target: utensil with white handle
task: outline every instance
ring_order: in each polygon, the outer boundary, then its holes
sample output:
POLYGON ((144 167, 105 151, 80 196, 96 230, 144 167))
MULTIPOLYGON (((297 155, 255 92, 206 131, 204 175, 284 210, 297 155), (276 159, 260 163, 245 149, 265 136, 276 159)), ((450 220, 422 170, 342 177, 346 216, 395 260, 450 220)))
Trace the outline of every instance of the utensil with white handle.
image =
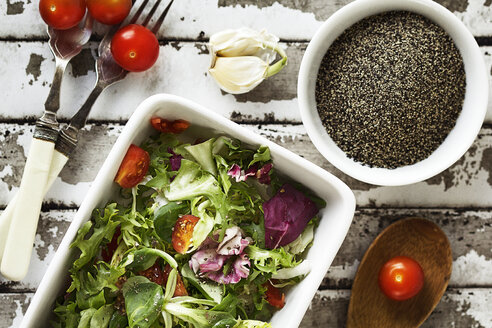
MULTIPOLYGON (((92 32, 92 19, 88 14, 82 27, 77 26, 67 30, 58 30, 48 27, 48 33, 50 37, 49 46, 55 58, 56 67, 51 89, 45 103, 45 111, 41 118, 37 121, 33 139, 25 166, 20 188, 10 208, 4 212, 1 219, 3 223, 1 227, 5 228, 10 223, 7 237, 3 238, 1 244, 5 243, 0 271, 8 279, 17 281, 23 279, 27 272, 42 201, 44 197, 53 156, 54 149, 58 134, 58 123, 56 119, 56 114, 60 106, 60 94, 61 84, 64 72, 70 60, 82 50, 83 45, 87 43, 92 32), (6 216, 11 213, 10 221, 6 216)), ((0 235, 4 237, 4 230, 0 235)))
MULTIPOLYGON (((54 161, 49 174, 52 179, 48 179, 48 187, 41 198, 36 221, 28 222, 33 224, 34 228, 13 221, 9 230, 9 234, 5 248, 1 266, 1 271, 3 275, 12 280, 19 280, 23 278, 27 272, 28 267, 32 250, 32 242, 34 239, 42 198, 53 182, 65 164, 78 142, 78 131, 85 126, 87 118, 94 103, 105 88, 121 80, 126 76, 128 72, 119 66, 114 60, 111 53, 111 41, 112 37, 118 28, 114 26, 104 37, 99 46, 99 56, 96 61, 96 84, 85 102, 79 110, 72 118, 68 127, 60 131, 54 148, 53 157, 54 161), (32 236, 30 246, 24 241, 18 241, 23 237, 21 231, 32 236), (20 277, 20 279, 13 279, 20 277)), ((158 32, 174 0, 171 0, 168 5, 161 14, 150 29, 155 34, 158 32)), ((152 17, 157 10, 162 0, 157 0, 154 4, 142 23, 143 26, 148 26, 152 17)), ((136 23, 149 1, 150 0, 143 0, 136 12, 132 17, 128 24, 136 23)), ((2 235, 2 223, 0 223, 0 238, 2 235)), ((0 255, 2 250, 2 243, 0 240, 0 255)), ((14 211, 14 215, 18 214, 14 211)))

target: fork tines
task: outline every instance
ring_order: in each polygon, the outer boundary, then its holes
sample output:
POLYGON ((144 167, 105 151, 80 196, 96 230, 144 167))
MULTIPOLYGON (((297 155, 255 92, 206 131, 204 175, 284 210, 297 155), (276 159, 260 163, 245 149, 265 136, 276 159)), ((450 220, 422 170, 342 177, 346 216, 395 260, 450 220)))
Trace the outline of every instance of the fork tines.
MULTIPOLYGON (((149 12, 145 16, 144 21, 140 24, 148 28, 155 34, 158 32, 174 0, 171 0, 161 14, 157 19, 152 27, 149 25, 153 17, 157 11, 162 1, 163 0, 154 0, 151 8, 149 12)), ((143 0, 137 9, 134 15, 129 20, 128 24, 132 24, 136 23, 142 15, 146 7, 150 1, 148 0, 143 0)))

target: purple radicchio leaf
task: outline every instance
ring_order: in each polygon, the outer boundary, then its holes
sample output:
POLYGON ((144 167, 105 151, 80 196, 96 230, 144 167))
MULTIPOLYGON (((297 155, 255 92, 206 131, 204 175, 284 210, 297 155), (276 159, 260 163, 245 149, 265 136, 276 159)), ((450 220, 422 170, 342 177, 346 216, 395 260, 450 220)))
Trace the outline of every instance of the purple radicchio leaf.
POLYGON ((270 172, 273 166, 273 164, 271 163, 266 163, 262 168, 257 171, 256 176, 259 182, 263 184, 269 185, 271 182, 270 172))
POLYGON ((205 250, 200 250, 195 253, 192 257, 190 261, 190 266, 195 273, 196 274, 201 273, 199 274, 204 274, 209 272, 220 271, 222 268, 225 262, 230 256, 219 255, 214 249, 203 249, 205 250))
POLYGON ((239 282, 243 278, 248 278, 250 270, 249 268, 251 264, 246 254, 242 254, 236 258, 229 273, 225 274, 221 271, 223 270, 213 272, 209 272, 206 276, 210 279, 218 283, 223 284, 234 284, 239 282))
POLYGON ((280 189, 275 196, 263 204, 265 228, 265 243, 267 248, 274 249, 280 246, 284 246, 295 240, 304 230, 309 221, 318 213, 318 209, 313 201, 289 184, 284 184, 280 189))
POLYGON ((225 255, 237 255, 241 254, 244 250, 250 243, 252 241, 250 237, 244 238, 243 235, 243 231, 239 227, 235 226, 227 229, 226 230, 224 238, 220 244, 218 245, 216 250, 218 254, 225 255))
POLYGON ((183 157, 183 156, 180 155, 175 153, 172 149, 173 148, 168 148, 168 153, 170 153, 172 155, 169 160, 170 160, 170 164, 172 172, 173 171, 177 171, 180 169, 181 165, 181 161, 183 157))
MULTIPOLYGON (((240 281, 240 279, 248 277, 249 273, 250 262, 243 250, 253 241, 249 237, 243 238, 244 233, 238 226, 227 228, 223 241, 220 243, 209 237, 203 242, 199 249, 191 258, 189 262, 190 268, 198 275, 223 284, 236 283, 240 281), (227 260, 233 261, 230 271, 226 274, 222 271, 227 260)), ((213 238, 217 238, 220 232, 216 232, 213 238)))
POLYGON ((237 164, 233 164, 231 168, 227 173, 230 176, 234 178, 236 182, 246 181, 247 177, 250 176, 254 176, 256 173, 256 171, 251 171, 249 168, 247 171, 241 170, 241 169, 237 164))

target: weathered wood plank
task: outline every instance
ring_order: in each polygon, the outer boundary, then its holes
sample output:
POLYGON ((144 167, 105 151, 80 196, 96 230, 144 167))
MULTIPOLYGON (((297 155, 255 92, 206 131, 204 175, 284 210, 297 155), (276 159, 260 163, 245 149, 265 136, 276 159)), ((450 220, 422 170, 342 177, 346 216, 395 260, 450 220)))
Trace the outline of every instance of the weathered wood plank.
MULTIPOLYGON (((322 289, 333 288, 350 288, 358 266, 367 248, 374 239, 383 229, 396 220, 411 216, 415 216, 427 218, 438 224, 442 228, 449 238, 453 252, 453 272, 450 283, 451 287, 461 287, 492 286, 492 276, 489 274, 492 270, 492 212, 486 210, 466 211, 443 209, 361 209, 356 212, 353 223, 343 244, 321 286, 322 289)), ((0 278, 0 292, 23 291, 33 291, 38 285, 76 211, 74 210, 53 210, 42 214, 36 237, 28 276, 22 282, 16 283, 0 278)))
POLYGON ((0 320, 0 328, 15 328, 19 327, 22 320, 28 307, 34 293, 19 294, 15 294, 9 293, 7 294, 0 294, 0 318, 3 320, 0 320))
MULTIPOLYGON (((431 315, 421 327, 426 328, 443 328, 456 327, 479 328, 492 328, 492 310, 490 304, 492 300, 492 289, 448 289, 444 295, 441 301, 431 315)), ((338 328, 344 326, 350 295, 350 290, 325 290, 318 291, 312 302, 311 306, 304 317, 300 327, 305 328, 329 327, 338 328)), ((0 317, 4 320, 0 320, 0 328, 15 328, 19 326, 33 294, 29 293, 22 294, 9 293, 0 295, 0 317)))
MULTIPOLYGON (((161 31, 160 38, 179 38, 194 39, 207 37, 214 32, 233 27, 249 26, 257 29, 266 28, 283 39, 294 40, 309 40, 321 24, 337 10, 352 0, 332 1, 317 0, 311 1, 277 0, 205 0, 197 1, 189 0, 174 3, 172 8, 161 31)), ((38 2, 27 0, 9 0, 0 2, 0 38, 45 38, 45 27, 38 13, 38 2)), ((453 12, 470 30, 476 36, 490 36, 492 23, 489 18, 492 13, 490 3, 485 0, 437 0, 443 5, 453 12)))
MULTIPOLYGON (((260 126, 246 124, 245 127, 272 140, 318 165, 339 177, 354 191, 359 206, 417 207, 492 207, 492 128, 484 128, 468 152, 450 168, 442 173, 423 182, 401 187, 379 187, 363 183, 349 177, 333 167, 316 149, 307 136, 303 125, 264 125, 260 126)), ((123 126, 115 124, 105 124, 101 125, 89 125, 83 132, 78 148, 48 194, 45 200, 62 206, 75 206, 79 205, 121 130, 123 126)), ((0 206, 8 203, 18 188, 33 130, 32 125, 0 124, 0 206)))
MULTIPOLYGON (((422 328, 455 327, 463 327, 488 328, 492 327, 492 309, 491 305, 492 297, 492 289, 448 289, 434 311, 422 326, 422 328)), ((336 328, 345 326, 347 310, 350 297, 350 290, 325 290, 317 293, 312 303, 311 307, 306 314, 300 327, 305 328, 317 327, 336 328)))
MULTIPOLYGON (((286 48, 289 59, 289 65, 277 75, 267 80, 252 92, 242 95, 235 96, 223 93, 207 73, 210 60, 205 43, 183 42, 172 42, 161 47, 161 54, 154 68, 144 73, 129 74, 125 80, 107 89, 96 102, 90 116, 94 120, 126 120, 142 100, 156 93, 170 93, 186 97, 210 108, 223 115, 237 121, 248 122, 301 122, 297 101, 297 78, 299 68, 307 43, 295 43, 283 44, 286 48)), ((0 42, 0 82, 3 92, 3 101, 0 107, 0 119, 5 120, 41 116, 54 72, 53 58, 45 42, 0 42)), ((95 50, 96 44, 91 42, 91 48, 85 50, 74 60, 65 77, 62 88, 60 118, 68 119, 81 106, 93 86, 95 77, 94 61, 90 50, 95 50)), ((488 72, 492 86, 492 47, 481 47, 488 72)), ((486 121, 492 124, 492 93, 491 93, 486 121)))
POLYGON ((450 282, 451 287, 492 286, 492 277, 489 273, 492 269, 492 212, 488 210, 476 210, 424 209, 358 209, 346 238, 323 282, 322 288, 350 288, 361 260, 368 247, 380 232, 393 222, 406 217, 422 217, 432 221, 442 228, 450 241, 453 257, 453 270, 450 282))

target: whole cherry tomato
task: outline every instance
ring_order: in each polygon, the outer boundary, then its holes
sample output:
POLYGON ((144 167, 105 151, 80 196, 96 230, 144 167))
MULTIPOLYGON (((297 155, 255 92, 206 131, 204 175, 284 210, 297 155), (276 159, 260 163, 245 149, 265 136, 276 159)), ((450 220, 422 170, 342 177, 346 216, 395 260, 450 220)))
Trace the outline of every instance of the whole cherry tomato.
POLYGON ((148 153, 144 150, 137 146, 132 144, 129 148, 120 166, 116 176, 115 181, 123 188, 131 188, 137 185, 144 177, 147 173, 150 163, 150 157, 148 153))
POLYGON ((151 125, 157 130, 163 133, 171 133, 178 134, 183 132, 187 129, 189 128, 190 124, 188 121, 180 119, 172 121, 162 118, 158 117, 155 117, 151 118, 151 125))
POLYGON ((113 25, 121 23, 125 19, 129 13, 131 9, 132 5, 132 0, 86 0, 88 10, 92 17, 96 20, 104 24, 113 25))
POLYGON ((191 215, 184 215, 177 220, 173 229, 172 236, 172 244, 175 251, 181 254, 185 254, 189 247, 193 236, 193 231, 195 226, 199 220, 199 218, 195 216, 191 215))
POLYGON ((85 0, 40 0, 39 5, 39 9, 41 16, 46 23, 47 24, 55 29, 65 30, 75 26, 83 19, 86 11, 86 5, 85 0))
POLYGON ((140 25, 130 24, 117 31, 112 40, 111 45, 111 52, 116 62, 123 68, 129 71, 136 72, 144 71, 153 66, 157 59, 159 54, 159 44, 155 35, 148 29, 140 25))
POLYGON ((404 256, 398 256, 391 259, 383 265, 379 273, 379 286, 382 291, 388 298, 399 301, 407 300, 417 295, 424 285, 424 274, 420 264, 411 258, 404 256))
POLYGON ((263 287, 267 288, 267 291, 265 293, 265 298, 268 303, 273 306, 279 309, 283 308, 285 304, 285 294, 279 289, 273 286, 271 282, 269 281, 264 284, 263 283, 263 287))

